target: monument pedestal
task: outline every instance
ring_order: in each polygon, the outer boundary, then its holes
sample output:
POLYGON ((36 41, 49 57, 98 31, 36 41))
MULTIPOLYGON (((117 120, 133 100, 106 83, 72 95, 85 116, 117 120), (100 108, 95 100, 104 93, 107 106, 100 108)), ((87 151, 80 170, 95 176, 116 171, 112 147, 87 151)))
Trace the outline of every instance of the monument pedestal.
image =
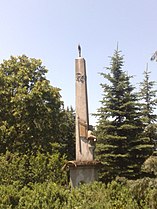
POLYGON ((89 183, 97 180, 98 178, 98 167, 100 164, 101 163, 95 160, 94 160, 92 161, 72 161, 68 162, 68 166, 70 171, 70 183, 72 187, 75 187, 80 185, 81 184, 85 183, 89 183))

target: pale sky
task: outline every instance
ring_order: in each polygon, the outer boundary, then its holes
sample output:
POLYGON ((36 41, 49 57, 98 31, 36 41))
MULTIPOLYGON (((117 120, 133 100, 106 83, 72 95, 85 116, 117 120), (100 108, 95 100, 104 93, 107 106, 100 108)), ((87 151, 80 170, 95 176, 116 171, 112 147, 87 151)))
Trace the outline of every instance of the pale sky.
MULTIPOLYGON (((102 97, 102 90, 99 84, 104 81, 98 72, 104 72, 104 67, 108 67, 110 61, 109 56, 112 56, 118 42, 119 48, 124 56, 124 69, 131 75, 136 75, 132 81, 135 84, 142 81, 143 75, 142 75, 147 63, 151 72, 151 79, 157 81, 157 62, 150 62, 150 58, 157 49, 157 0, 0 0, 0 62, 4 59, 8 59, 11 55, 15 56, 24 54, 29 57, 40 58, 49 71, 47 78, 50 80, 52 85, 61 88, 61 95, 66 107, 72 105, 75 109, 75 71, 74 67, 75 59, 78 55, 77 48, 79 42, 82 48, 82 56, 86 59, 87 67, 89 106, 89 112, 93 114, 100 105, 99 101, 102 97)), ((95 123, 95 119, 90 116, 90 124, 95 123)))

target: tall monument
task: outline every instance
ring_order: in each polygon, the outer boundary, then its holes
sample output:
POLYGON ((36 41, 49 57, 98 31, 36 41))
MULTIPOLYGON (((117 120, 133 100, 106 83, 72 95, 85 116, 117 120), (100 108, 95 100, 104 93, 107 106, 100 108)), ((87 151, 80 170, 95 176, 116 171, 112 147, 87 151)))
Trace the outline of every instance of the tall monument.
POLYGON ((79 53, 79 57, 75 60, 75 81, 76 97, 75 102, 76 100, 76 161, 90 161, 94 160, 94 142, 96 141, 96 137, 93 136, 89 130, 89 123, 88 104, 87 85, 86 65, 85 59, 81 57, 81 48, 79 44, 78 49, 79 53))
POLYGON ((89 123, 88 104, 87 85, 86 64, 85 60, 81 55, 81 48, 79 44, 78 49, 78 57, 75 61, 75 79, 76 101, 76 160, 72 161, 69 161, 68 164, 70 171, 70 178, 71 184, 73 187, 77 186, 81 183, 88 183, 97 179, 97 168, 96 168, 99 163, 100 162, 95 161, 94 158, 94 152, 96 140, 96 137, 93 135, 91 130, 89 130, 89 123))

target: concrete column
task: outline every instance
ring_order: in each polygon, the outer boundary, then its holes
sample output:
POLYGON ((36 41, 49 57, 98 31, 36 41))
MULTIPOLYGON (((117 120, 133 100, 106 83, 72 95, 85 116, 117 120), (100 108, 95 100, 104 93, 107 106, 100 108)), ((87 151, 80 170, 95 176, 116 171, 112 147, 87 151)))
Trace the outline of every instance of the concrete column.
POLYGON ((84 183, 88 183, 97 180, 97 172, 98 166, 101 163, 95 160, 94 159, 94 150, 95 146, 96 138, 89 129, 89 123, 88 104, 87 85, 86 66, 85 59, 81 57, 81 48, 79 44, 78 49, 79 53, 79 57, 75 60, 75 68, 76 100, 76 160, 73 161, 69 161, 64 167, 68 167, 70 171, 70 178, 71 186, 74 187, 79 186, 79 184, 84 183))
POLYGON ((85 59, 81 57, 80 57, 75 60, 75 70, 76 76, 75 74, 76 82, 76 161, 89 161, 93 160, 93 150, 89 148, 91 148, 88 138, 89 121, 88 108, 88 104, 87 85, 86 66, 85 59))

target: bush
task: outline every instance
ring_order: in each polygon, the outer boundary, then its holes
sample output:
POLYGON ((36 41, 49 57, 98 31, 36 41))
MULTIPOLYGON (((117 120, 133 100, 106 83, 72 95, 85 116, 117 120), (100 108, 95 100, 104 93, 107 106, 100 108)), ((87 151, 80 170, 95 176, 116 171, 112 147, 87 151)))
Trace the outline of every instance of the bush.
POLYGON ((13 185, 9 186, 0 186, 0 209, 33 209, 52 209, 50 208, 56 209, 65 208, 65 206, 68 200, 68 195, 69 191, 64 189, 64 188, 52 182, 48 182, 50 183, 36 184, 32 185, 32 188, 26 187, 26 186, 20 190, 19 190, 14 186, 13 185))
POLYGON ((80 209, 84 208, 87 209, 157 209, 157 180, 153 180, 146 178, 141 180, 131 181, 113 181, 106 185, 100 182, 96 182, 89 184, 84 184, 79 187, 71 189, 64 187, 53 182, 38 183, 30 184, 22 188, 21 190, 17 187, 13 185, 0 187, 0 209, 42 209, 71 209, 75 208, 80 209))
POLYGON ((155 188, 150 188, 146 197, 146 201, 145 199, 146 205, 147 205, 149 209, 157 209, 157 187, 155 188))
POLYGON ((138 205, 134 199, 133 200, 132 195, 126 187, 115 181, 111 182, 113 183, 107 185, 100 183, 96 182, 91 184, 85 184, 83 185, 79 188, 74 189, 70 195, 69 193, 69 199, 67 207, 68 209, 72 208, 76 208, 97 209, 138 209, 138 205))
POLYGON ((58 183, 65 183, 67 178, 65 172, 61 171, 61 169, 65 162, 64 157, 60 157, 59 153, 54 153, 53 155, 47 154, 45 154, 38 152, 36 156, 32 155, 23 155, 8 153, 8 151, 5 155, 1 155, 0 158, 0 184, 3 185, 18 185, 20 188, 31 183, 41 183, 49 181, 52 181, 58 183))
POLYGON ((0 189, 0 209, 10 209, 17 208, 17 207, 20 197, 18 190, 15 186, 12 185, 8 186, 2 186, 1 184, 0 189))
POLYGON ((39 208, 45 209, 49 209, 53 208, 54 209, 58 209, 65 208, 65 206, 68 200, 68 190, 66 190, 62 187, 52 182, 48 182, 50 183, 36 184, 34 184, 32 188, 25 187, 21 190, 20 195, 21 193, 21 197, 19 200, 18 208, 21 209, 26 209, 24 208, 31 209, 41 209, 39 208))
POLYGON ((157 179, 156 179, 145 178, 134 181, 132 180, 127 182, 127 185, 130 191, 131 192, 133 197, 137 202, 139 206, 139 208, 150 209, 156 209, 157 207, 157 179))

